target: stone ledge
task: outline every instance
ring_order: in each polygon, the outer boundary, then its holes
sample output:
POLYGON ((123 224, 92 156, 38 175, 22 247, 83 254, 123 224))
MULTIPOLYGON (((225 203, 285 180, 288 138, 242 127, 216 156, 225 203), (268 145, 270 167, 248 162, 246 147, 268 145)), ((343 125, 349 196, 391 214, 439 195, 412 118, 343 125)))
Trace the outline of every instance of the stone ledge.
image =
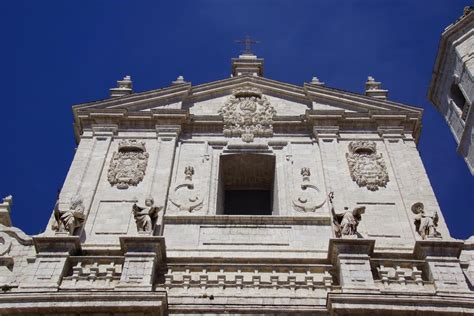
POLYGON ((462 241, 453 241, 431 240, 421 240, 416 242, 414 249, 414 257, 418 259, 424 259, 429 256, 432 257, 450 257, 459 258, 464 242, 462 241))
POLYGON ((52 313, 75 313, 100 312, 109 313, 118 312, 122 313, 127 312, 145 312, 151 315, 166 315, 167 309, 167 297, 166 292, 121 292, 117 291, 113 292, 91 292, 87 293, 74 291, 65 293, 5 293, 0 296, 0 312, 6 314, 11 313, 21 315, 42 315, 52 313))
POLYGON ((330 225, 331 221, 331 217, 328 215, 302 216, 257 216, 235 215, 217 215, 213 216, 197 215, 189 215, 185 216, 181 215, 164 215, 164 224, 231 224, 238 225, 242 224, 265 225, 281 225, 285 224, 302 225, 330 225))
POLYGON ((343 238, 339 239, 330 239, 329 243, 328 258, 329 262, 336 262, 337 255, 371 256, 374 250, 375 240, 373 239, 346 239, 343 238))
POLYGON ((34 246, 37 253, 66 253, 71 255, 76 254, 81 252, 81 248, 80 239, 78 236, 52 236, 50 237, 33 237, 34 246))
POLYGON ((328 310, 337 315, 350 315, 354 314, 363 315, 367 314, 378 315, 427 315, 432 316, 434 312, 446 315, 474 314, 474 296, 459 296, 455 297, 435 295, 420 295, 412 294, 408 295, 394 294, 380 294, 376 295, 366 294, 329 293, 327 303, 328 310))
POLYGON ((158 236, 123 236, 119 238, 122 251, 124 254, 139 253, 148 253, 156 255, 159 261, 164 261, 166 258, 166 253, 165 238, 158 236))

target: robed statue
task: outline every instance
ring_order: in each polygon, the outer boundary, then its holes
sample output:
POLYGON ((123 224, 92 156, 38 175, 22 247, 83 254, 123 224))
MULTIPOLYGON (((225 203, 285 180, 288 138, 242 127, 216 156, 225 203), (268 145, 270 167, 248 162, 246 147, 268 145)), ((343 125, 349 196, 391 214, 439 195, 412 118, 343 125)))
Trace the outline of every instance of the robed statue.
POLYGON ((136 204, 137 203, 133 204, 132 209, 135 220, 137 227, 137 231, 140 232, 151 233, 154 229, 160 208, 155 206, 154 205, 154 200, 151 198, 146 198, 144 207, 136 204))
POLYGON ((361 206, 355 207, 351 212, 345 207, 345 212, 336 214, 333 203, 334 193, 330 192, 328 196, 332 214, 333 216, 333 221, 335 229, 335 234, 337 238, 356 238, 361 237, 357 230, 358 225, 361 220, 361 215, 365 213, 365 206, 361 206))

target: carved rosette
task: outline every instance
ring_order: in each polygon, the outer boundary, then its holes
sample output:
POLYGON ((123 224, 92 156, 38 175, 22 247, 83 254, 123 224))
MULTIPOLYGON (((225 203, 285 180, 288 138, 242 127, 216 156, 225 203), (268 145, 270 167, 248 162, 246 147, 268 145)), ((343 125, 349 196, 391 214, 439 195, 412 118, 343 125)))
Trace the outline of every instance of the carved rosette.
POLYGON ((354 141, 349 143, 349 153, 346 153, 346 156, 352 180, 356 182, 361 187, 368 187, 366 188, 372 191, 376 191, 380 187, 385 187, 389 180, 386 165, 382 156, 382 154, 377 154, 375 141, 354 141))
POLYGON ((136 140, 124 140, 118 143, 118 151, 113 154, 108 171, 108 180, 111 185, 116 185, 117 188, 122 189, 126 189, 131 185, 135 186, 142 181, 144 177, 149 155, 146 151, 144 142, 139 142, 136 140))
POLYGON ((260 90, 256 88, 245 87, 234 90, 232 94, 227 101, 219 111, 219 113, 223 119, 224 123, 224 127, 223 132, 226 137, 241 137, 244 142, 252 142, 255 137, 267 137, 273 135, 273 117, 276 112, 274 108, 260 90))

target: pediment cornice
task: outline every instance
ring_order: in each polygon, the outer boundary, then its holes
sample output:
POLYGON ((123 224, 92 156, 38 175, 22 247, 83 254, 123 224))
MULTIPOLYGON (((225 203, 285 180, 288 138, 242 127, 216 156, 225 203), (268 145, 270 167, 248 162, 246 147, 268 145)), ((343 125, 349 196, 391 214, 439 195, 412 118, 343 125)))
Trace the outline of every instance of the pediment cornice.
POLYGON ((77 105, 73 107, 76 131, 76 137, 79 137, 87 126, 113 123, 119 126, 139 126, 143 128, 161 124, 196 126, 210 126, 223 125, 218 113, 202 115, 190 114, 189 108, 197 102, 208 100, 232 94, 233 90, 243 87, 257 88, 265 94, 299 103, 306 104, 308 110, 300 115, 278 115, 274 117, 275 125, 284 125, 299 124, 308 125, 320 124, 327 125, 328 123, 346 125, 351 124, 402 125, 413 131, 418 130, 421 122, 422 109, 390 101, 378 99, 345 91, 307 83, 302 86, 294 85, 256 76, 246 75, 239 76, 193 86, 189 83, 179 84, 167 88, 137 93, 125 96, 77 105), (322 109, 315 109, 311 104, 320 102, 337 105, 337 109, 332 110, 322 109), (179 108, 165 108, 167 103, 177 103, 179 108))

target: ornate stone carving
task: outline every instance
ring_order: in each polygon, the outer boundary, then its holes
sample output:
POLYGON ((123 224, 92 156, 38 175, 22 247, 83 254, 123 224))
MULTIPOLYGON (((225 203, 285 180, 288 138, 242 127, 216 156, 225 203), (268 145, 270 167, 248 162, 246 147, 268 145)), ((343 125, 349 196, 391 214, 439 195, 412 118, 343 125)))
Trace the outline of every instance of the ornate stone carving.
POLYGON ((237 268, 223 264, 217 267, 196 264, 190 266, 168 265, 167 273, 164 274, 164 283, 158 283, 156 288, 162 288, 167 290, 178 289, 185 289, 191 291, 205 289, 212 293, 217 290, 221 293, 227 292, 234 297, 238 297, 238 295, 248 295, 247 292, 237 292, 234 290, 251 289, 253 294, 262 293, 266 295, 278 293, 280 291, 296 291, 308 295, 322 289, 329 291, 333 288, 334 284, 333 277, 328 268, 323 269, 319 269, 312 267, 299 269, 295 270, 294 267, 279 265, 277 269, 261 269, 261 265, 245 269, 237 268))
POLYGON ((81 227, 85 219, 84 208, 82 199, 78 197, 71 202, 68 209, 64 210, 59 207, 59 202, 57 201, 54 209, 54 213, 55 221, 52 226, 52 229, 58 233, 68 233, 69 235, 73 235, 76 228, 81 227))
POLYGON ((227 101, 219 111, 219 113, 222 117, 224 122, 224 135, 228 137, 240 136, 244 142, 252 142, 255 137, 267 137, 273 135, 273 117, 276 112, 270 103, 260 90, 256 88, 245 87, 234 90, 232 94, 227 101))
POLYGON ((347 207, 343 208, 346 210, 342 213, 336 214, 333 203, 334 193, 330 192, 328 197, 333 217, 333 221, 335 232, 336 238, 363 238, 357 231, 358 224, 361 220, 361 215, 365 213, 365 206, 361 206, 355 207, 352 211, 348 211, 347 207))
POLYGON ((184 171, 185 177, 184 183, 177 185, 171 194, 169 200, 172 204, 180 210, 183 211, 193 212, 202 208, 203 200, 195 188, 193 183, 192 178, 194 174, 194 168, 191 166, 187 166, 184 171))
POLYGON ((93 257, 92 258, 82 257, 77 257, 72 259, 70 270, 66 272, 64 277, 62 278, 60 288, 64 290, 85 289, 92 289, 96 290, 111 289, 117 285, 120 279, 122 273, 123 261, 119 259, 113 259, 93 257))
POLYGON ((132 207, 132 211, 134 216, 137 227, 137 231, 140 233, 152 233, 156 224, 156 220, 158 216, 158 212, 162 208, 154 206, 154 200, 151 198, 146 198, 144 206, 140 206, 135 203, 132 207))
POLYGON ((7 233, 3 232, 0 232, 0 257, 2 257, 8 255, 11 249, 12 243, 12 237, 10 237, 7 233))
POLYGON ((139 142, 136 140, 124 140, 119 142, 118 151, 113 154, 108 171, 108 180, 111 185, 115 185, 120 189, 126 189, 131 185, 137 185, 144 177, 147 165, 149 155, 146 151, 144 142, 139 142))
POLYGON ((441 234, 436 230, 438 223, 438 215, 436 211, 426 211, 424 208, 424 203, 418 202, 412 205, 411 209, 414 214, 416 214, 415 219, 415 226, 417 231, 423 239, 434 239, 441 238, 441 234))
POLYGON ((324 194, 320 191, 318 187, 310 183, 310 179, 311 173, 309 168, 305 167, 301 169, 302 181, 300 190, 298 192, 297 197, 293 201, 293 207, 296 211, 303 212, 315 212, 319 208, 323 206, 326 201, 324 194))
POLYGON ((349 145, 349 153, 346 153, 347 160, 352 179, 354 181, 361 187, 368 187, 366 188, 372 191, 376 191, 380 187, 385 187, 389 180, 389 178, 384 160, 381 153, 377 155, 375 142, 371 141, 352 141, 349 145))
POLYGON ((426 284, 422 277, 423 276, 422 265, 404 261, 406 262, 382 262, 385 264, 379 264, 376 268, 376 274, 375 276, 377 283, 381 282, 381 288, 385 289, 402 290, 418 290, 426 284))

